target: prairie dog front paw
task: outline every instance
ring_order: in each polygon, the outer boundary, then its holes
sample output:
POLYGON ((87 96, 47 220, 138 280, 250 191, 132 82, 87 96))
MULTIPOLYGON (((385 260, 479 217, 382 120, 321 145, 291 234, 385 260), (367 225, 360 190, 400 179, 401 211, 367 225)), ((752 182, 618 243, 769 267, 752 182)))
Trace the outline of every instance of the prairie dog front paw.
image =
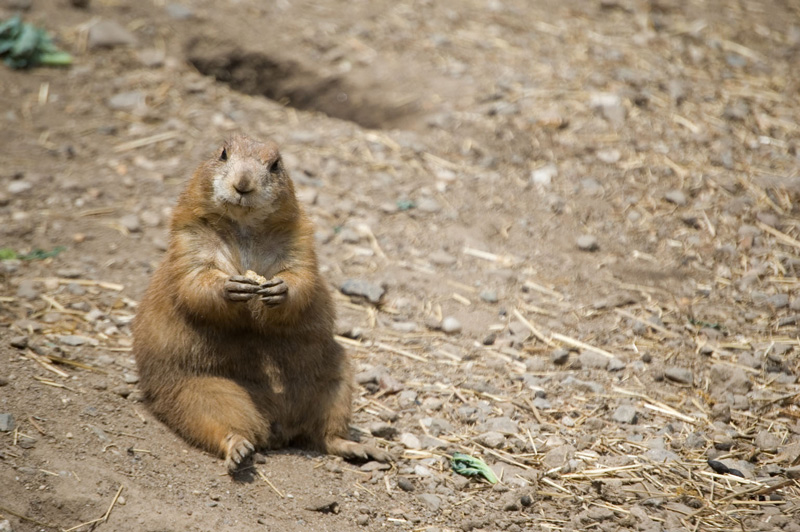
POLYGON ((254 453, 255 449, 254 445, 245 438, 237 434, 229 433, 225 439, 225 463, 230 473, 236 471, 241 464, 254 453))

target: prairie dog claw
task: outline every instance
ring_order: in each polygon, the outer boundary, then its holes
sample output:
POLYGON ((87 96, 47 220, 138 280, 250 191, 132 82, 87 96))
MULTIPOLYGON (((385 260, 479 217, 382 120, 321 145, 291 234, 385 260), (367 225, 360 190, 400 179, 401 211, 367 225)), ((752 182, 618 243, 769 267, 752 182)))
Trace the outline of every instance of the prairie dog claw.
POLYGON ((233 472, 237 470, 240 465, 255 452, 255 447, 245 438, 241 436, 233 434, 229 434, 226 438, 226 452, 225 463, 229 472, 233 472))

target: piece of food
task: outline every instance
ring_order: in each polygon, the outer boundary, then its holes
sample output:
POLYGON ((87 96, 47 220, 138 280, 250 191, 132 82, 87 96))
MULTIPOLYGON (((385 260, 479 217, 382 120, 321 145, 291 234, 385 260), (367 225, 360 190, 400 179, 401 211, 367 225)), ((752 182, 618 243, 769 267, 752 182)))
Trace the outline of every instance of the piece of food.
POLYGON ((260 285, 266 283, 267 279, 264 277, 251 270, 247 270, 244 275, 247 278, 254 281, 255 282, 260 285))

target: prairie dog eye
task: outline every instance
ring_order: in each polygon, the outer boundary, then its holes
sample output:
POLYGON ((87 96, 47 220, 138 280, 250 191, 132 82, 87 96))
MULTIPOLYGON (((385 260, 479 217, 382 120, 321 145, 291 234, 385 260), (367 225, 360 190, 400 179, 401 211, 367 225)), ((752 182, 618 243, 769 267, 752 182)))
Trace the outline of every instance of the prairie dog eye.
POLYGON ((278 159, 273 162, 269 168, 269 172, 273 174, 279 173, 280 169, 280 159, 278 159))
POLYGON ((228 160, 228 156, 226 148, 223 148, 219 158, 222 161, 226 161, 228 160))

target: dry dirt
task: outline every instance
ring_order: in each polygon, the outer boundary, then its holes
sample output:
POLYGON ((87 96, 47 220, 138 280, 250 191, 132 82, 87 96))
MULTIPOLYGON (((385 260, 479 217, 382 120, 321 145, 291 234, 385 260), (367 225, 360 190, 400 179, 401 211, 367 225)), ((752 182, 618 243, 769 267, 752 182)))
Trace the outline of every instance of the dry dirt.
POLYGON ((3 19, 21 6, 25 19, 47 27, 76 58, 71 69, 0 70, 0 246, 21 254, 60 251, 54 256, 0 261, 0 429, 13 417, 16 426, 0 434, 0 529, 149 531, 468 530, 800 530, 800 339, 800 210, 800 76, 800 6, 791 0, 565 0, 323 1, 187 0, 182 4, 96 0, 83 10, 64 0, 0 1, 3 19), (276 139, 316 226, 323 270, 337 296, 340 335, 360 370, 354 430, 398 457, 389 470, 292 449, 267 453, 249 474, 232 480, 219 459, 187 445, 149 414, 137 389, 129 329, 137 303, 164 248, 170 207, 192 168, 233 131, 276 139), (484 458, 503 479, 495 486, 453 474, 447 459, 455 450, 484 458), (362 280, 386 292, 377 305, 339 291, 346 279, 362 280), (103 48, 94 24, 120 23, 110 37, 136 42, 103 48))

